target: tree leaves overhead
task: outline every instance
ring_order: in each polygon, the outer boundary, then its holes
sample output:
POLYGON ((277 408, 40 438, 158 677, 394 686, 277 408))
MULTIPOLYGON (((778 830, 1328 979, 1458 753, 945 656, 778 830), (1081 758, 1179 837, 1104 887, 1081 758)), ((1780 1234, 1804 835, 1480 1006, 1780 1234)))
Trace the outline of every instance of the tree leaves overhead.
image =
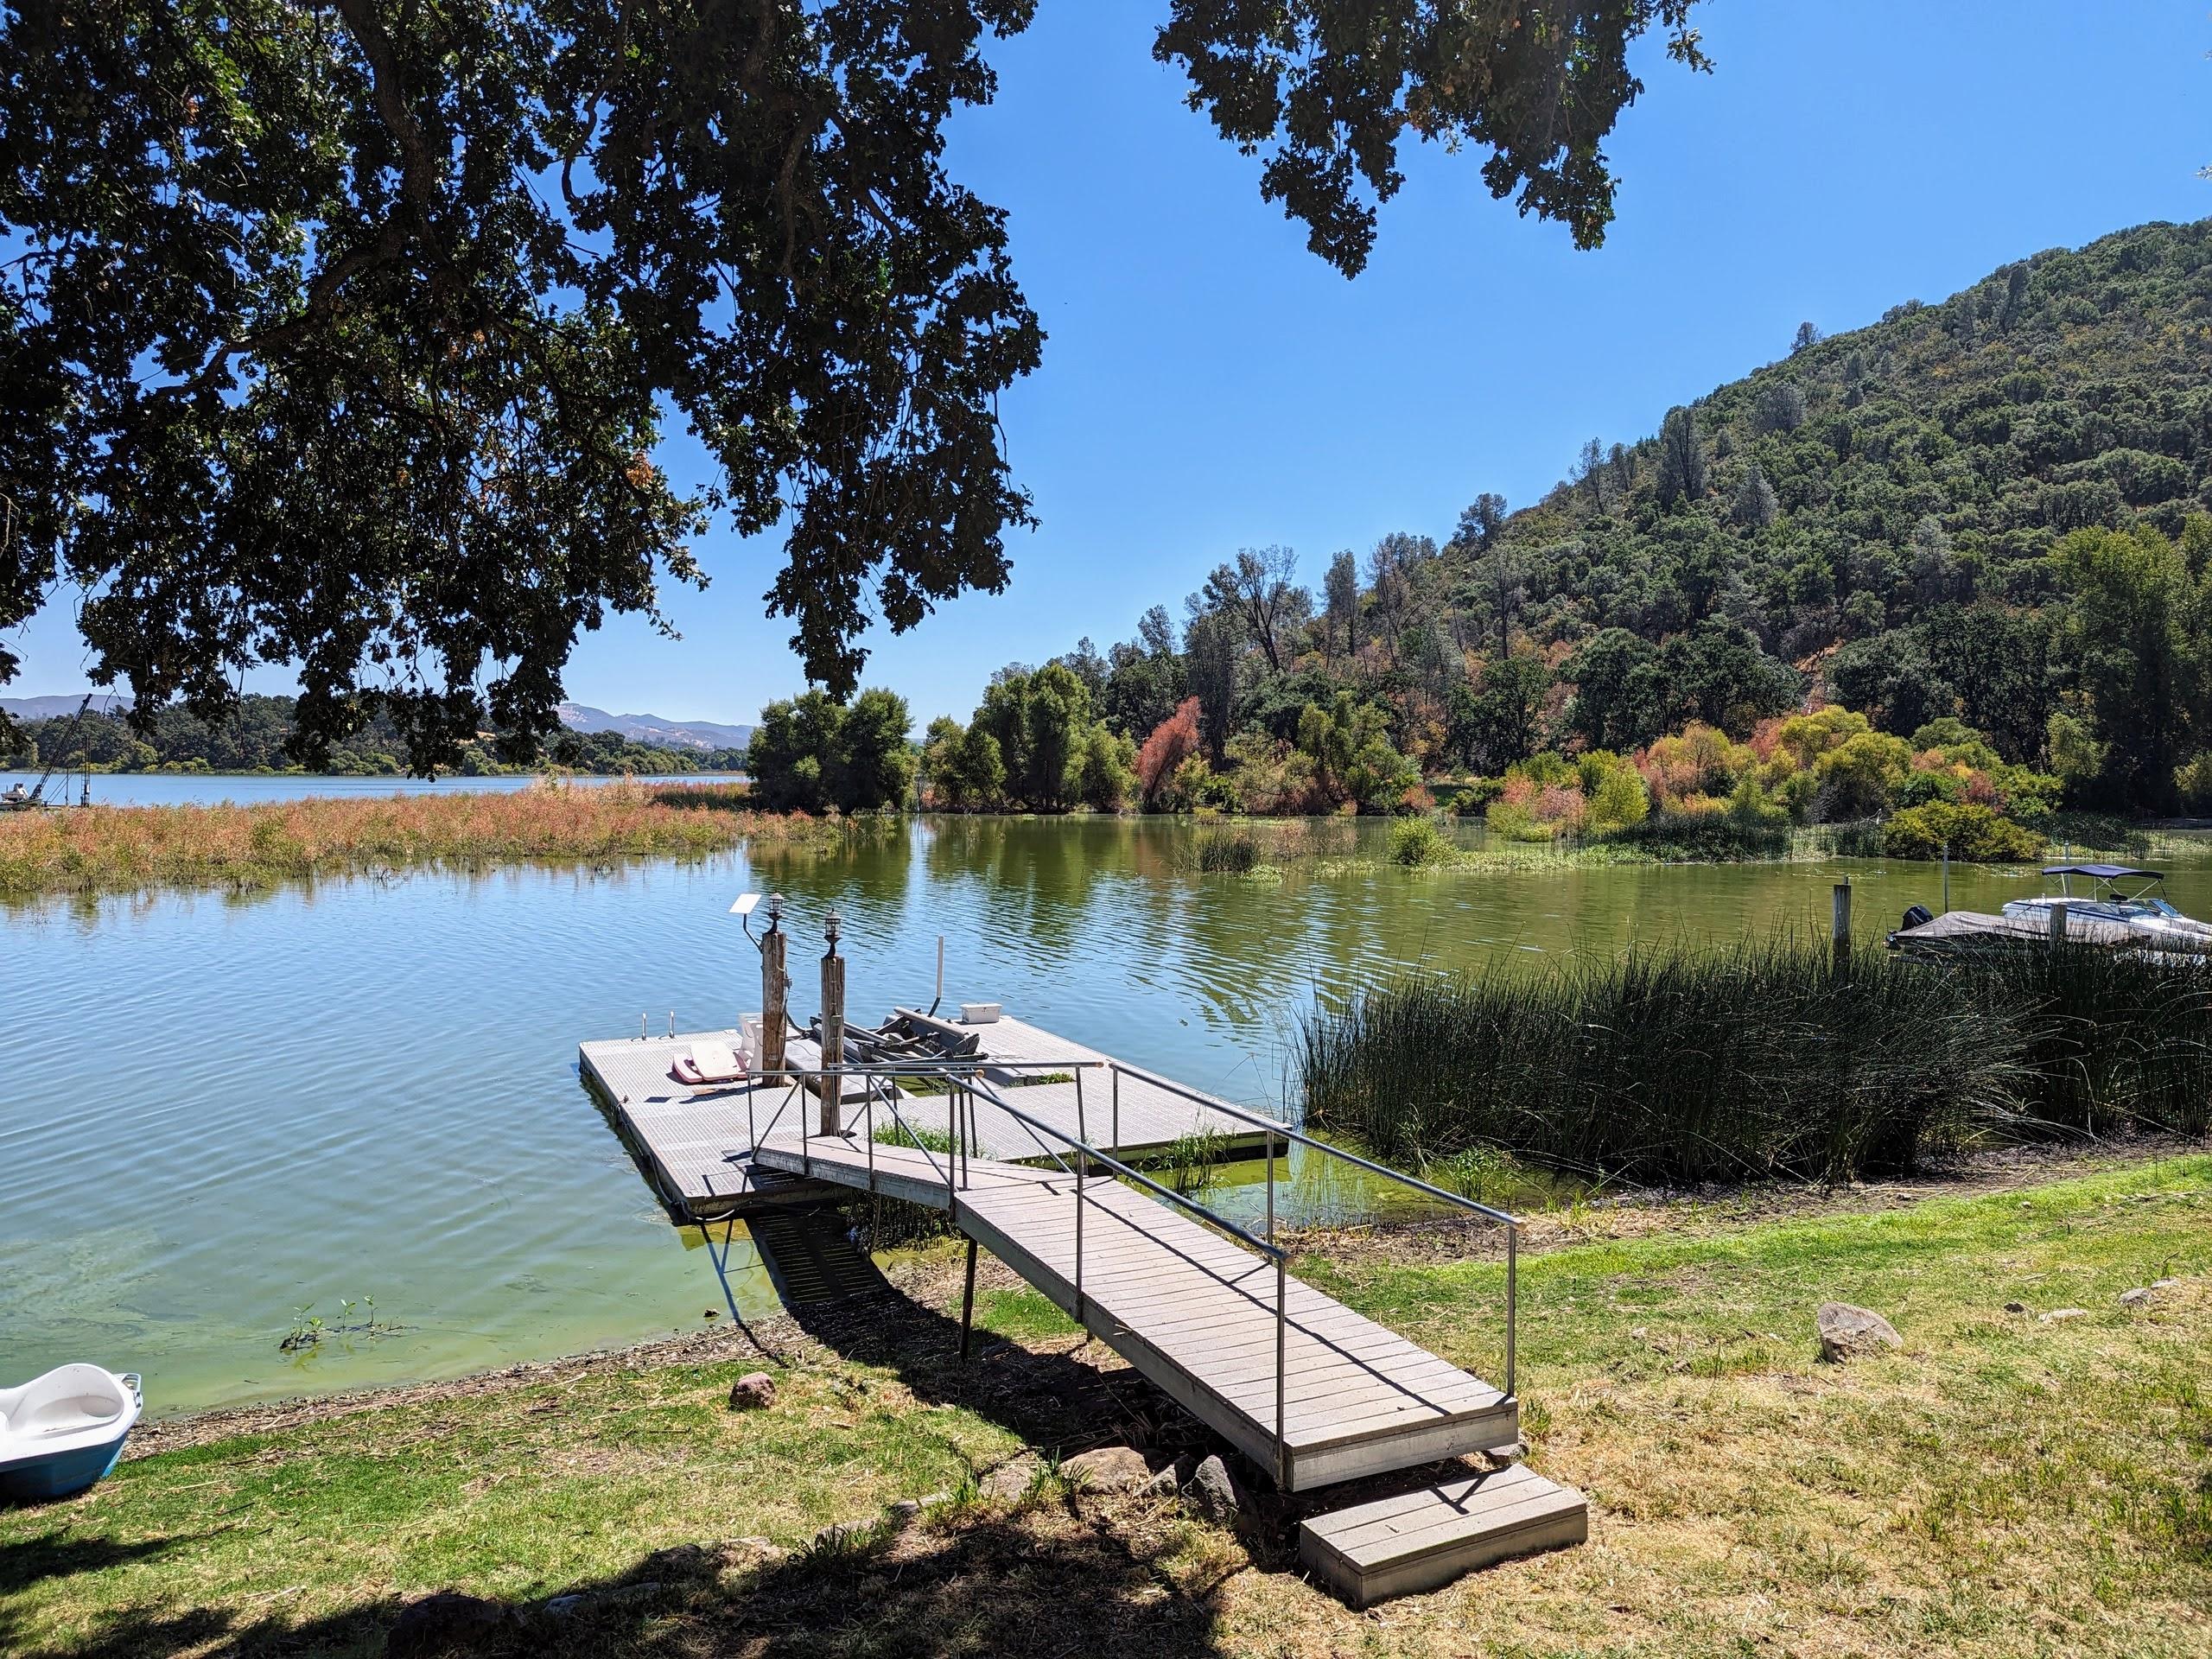
POLYGON ((1266 153, 1262 194, 1309 227, 1309 247, 1350 276, 1364 268, 1376 234, 1377 207, 1402 186, 1397 151, 1402 137, 1488 149, 1482 175, 1495 198, 1516 194, 1522 212, 1567 223, 1579 247, 1596 247, 1614 215, 1615 181, 1600 144, 1643 86, 1626 64, 1629 46, 1656 24, 1666 32, 1668 55, 1696 70, 1711 67, 1688 19, 1693 0, 1590 0, 1550 4, 1482 0, 1174 0, 1172 21, 1159 32, 1154 56, 1185 67, 1192 82, 1191 106, 1209 111, 1222 134, 1249 154, 1266 153))
MULTIPOLYGON (((842 697, 855 683, 872 616, 904 631, 944 598, 1007 582, 1006 528, 1031 521, 1004 458, 996 396, 1039 364, 1043 333, 1012 275, 1004 217, 945 173, 944 123, 995 92, 985 44, 1027 27, 1035 0, 0 0, 0 630, 73 585, 96 680, 128 680, 142 721, 175 700, 211 721, 230 713, 247 669, 289 663, 302 681, 296 752, 310 762, 380 713, 395 721, 417 767, 448 765, 488 721, 517 757, 550 732, 574 639, 614 611, 660 619, 661 581, 704 582, 688 544, 717 517, 744 535, 782 530, 785 560, 764 600, 789 619, 808 675, 842 697), (655 457, 668 420, 694 432, 714 464, 697 499, 676 493, 655 457)), ((1612 182, 1597 143, 1637 89, 1624 54, 1644 29, 1663 23, 1675 56, 1701 65, 1682 0, 1572 7, 1176 0, 1156 50, 1189 66, 1195 100, 1248 149, 1273 144, 1262 190, 1313 226, 1314 248, 1349 273, 1366 259, 1401 133, 1488 145, 1490 185, 1594 244, 1611 213, 1612 182)))

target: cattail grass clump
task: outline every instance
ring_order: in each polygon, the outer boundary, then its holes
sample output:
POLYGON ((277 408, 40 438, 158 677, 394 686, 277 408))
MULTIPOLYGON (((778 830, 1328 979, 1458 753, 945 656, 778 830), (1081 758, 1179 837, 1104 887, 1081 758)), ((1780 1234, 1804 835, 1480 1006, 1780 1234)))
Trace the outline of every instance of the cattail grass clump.
POLYGON ((1298 1054, 1309 1123, 1415 1164, 1491 1145, 1567 1170, 1656 1184, 1784 1177, 1834 1180, 1906 1171, 1974 1141, 2031 1139, 2140 1127, 2199 1135, 2212 1128, 2212 972, 2201 958, 2120 954, 2082 945, 1929 964, 1863 950, 1840 972, 1824 942, 1778 940, 1711 949, 1633 950, 1614 959, 1580 959, 1549 973, 1510 968, 1477 976, 1407 978, 1383 983, 1306 1017, 1298 1054))
POLYGON ((601 785, 533 787, 519 791, 358 797, 315 797, 270 804, 92 808, 0 815, 0 898, 134 891, 162 887, 252 889, 318 874, 440 864, 471 868, 524 859, 589 861, 637 856, 701 856, 747 841, 775 840, 818 832, 815 820, 745 811, 741 786, 712 784, 650 786, 620 783, 601 785))
POLYGON ((1967 968, 1995 999, 2014 1010, 2027 1042, 2025 1057, 2036 1084, 2021 1109, 2052 1128, 2101 1134, 2143 1125, 2190 1136, 2212 1133, 2212 959, 2188 954, 2115 950, 2082 943, 2010 951, 1977 961, 1967 968))
POLYGON ((1904 973, 1869 953, 1840 976, 1826 948, 1778 940, 1712 951, 1635 950, 1613 959, 1580 959, 1548 974, 1510 969, 1478 976, 1408 978, 1382 985, 1308 1016, 1299 1055, 1309 1123, 1356 1138, 1387 1158, 1419 1165, 1481 1145, 1503 1147, 1557 1167, 1651 1183, 1849 1176, 1906 1168, 2010 1109, 2027 1060, 2025 1034, 1969 982, 1940 972, 1904 973))
POLYGON ((1198 836, 1192 855, 1196 868, 1202 874, 1249 874, 1262 862, 1260 836, 1249 828, 1206 832, 1198 836))

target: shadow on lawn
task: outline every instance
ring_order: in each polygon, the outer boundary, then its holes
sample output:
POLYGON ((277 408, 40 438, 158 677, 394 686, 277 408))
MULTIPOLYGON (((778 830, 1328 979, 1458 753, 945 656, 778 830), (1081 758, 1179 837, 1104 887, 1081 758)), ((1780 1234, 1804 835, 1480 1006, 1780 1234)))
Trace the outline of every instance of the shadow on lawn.
MULTIPOLYGON (((138 1611, 99 1624, 67 1652, 73 1659, 165 1659, 188 1651, 355 1659, 518 1659, 541 1655, 588 1659, 696 1659, 701 1655, 788 1656, 1010 1656, 1010 1659, 1124 1652, 1192 1659, 1224 1651, 1215 1630, 1225 1571, 1183 1586, 1116 1529, 1053 1509, 1043 1512, 967 1511, 907 1531, 868 1533, 851 1548, 810 1552, 749 1568, 742 1548, 687 1547, 654 1553, 614 1578, 573 1585, 551 1599, 517 1605, 443 1593, 402 1607, 387 1598, 324 1618, 296 1623, 273 1608, 246 1620, 224 1610, 138 1611)), ((6 1644, 6 1617, 0 1611, 0 1647, 32 1659, 29 1649, 6 1644)))
MULTIPOLYGON (((84 1573, 94 1572, 168 1551, 197 1538, 168 1537, 125 1543, 105 1538, 73 1535, 64 1528, 31 1537, 0 1543, 0 1597, 43 1581, 84 1573)), ((5 1636, 4 1611, 0 1609, 0 1636, 5 1636)))
POLYGON ((1191 1450, 1211 1443, 1205 1429, 1132 1369, 1102 1370, 1084 1356, 1111 1361, 1111 1351, 1071 1336, 1058 1351, 1028 1348, 978 1328, 966 1361, 958 1357, 958 1321, 902 1294, 794 1307, 790 1313, 807 1335, 849 1362, 888 1366, 918 1399, 968 1409, 1037 1446, 1058 1446, 1069 1452, 1113 1441, 1145 1449, 1191 1450))

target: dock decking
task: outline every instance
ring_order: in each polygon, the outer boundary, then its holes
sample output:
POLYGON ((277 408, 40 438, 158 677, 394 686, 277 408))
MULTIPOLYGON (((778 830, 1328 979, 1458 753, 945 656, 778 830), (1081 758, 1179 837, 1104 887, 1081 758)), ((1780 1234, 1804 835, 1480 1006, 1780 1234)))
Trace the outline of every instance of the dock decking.
MULTIPOLYGON (((1071 1173, 976 1158, 963 1166, 964 1187, 949 1184, 947 1156, 872 1142, 863 1135, 799 1138, 779 1131, 760 1147, 758 1160, 774 1168, 950 1209, 955 1223, 1263 1469, 1276 1470, 1276 1268, 1155 1199, 1109 1178, 1085 1183, 1080 1290, 1077 1268, 1077 1179, 1071 1173)), ((1284 1276, 1282 1484, 1299 1491, 1506 1445, 1518 1437, 1517 1402, 1291 1276, 1284 1276)))
MULTIPOLYGON (((1929 957, 1943 957, 1997 950, 2047 948, 2053 939, 2047 918, 1952 910, 1916 926, 1897 930, 1891 937, 1891 946, 1904 954, 1929 957)), ((2202 939, 2184 934, 2164 936, 2115 921, 2083 915, 2069 916, 2062 938, 2064 944, 2149 954, 2159 953, 2202 963, 2209 957, 2202 939)))
MULTIPOLYGON (((681 1217, 699 1218, 826 1196, 823 1185, 753 1164, 749 1150, 792 1091, 786 1083, 696 1092, 673 1080, 670 1067, 693 1042, 706 1038, 736 1043, 741 1032, 733 1029, 584 1042, 579 1048, 580 1071, 601 1096, 666 1205, 681 1217)), ((1119 1158, 1141 1158, 1162 1153, 1194 1131, 1217 1135, 1226 1148, 1259 1144, 1254 1127, 1127 1069, 1110 1085, 1102 1074, 1085 1071, 1083 1083, 1014 1084, 1042 1064, 1107 1061, 1103 1053, 1010 1016, 984 1027, 990 1058, 1004 1066, 986 1072, 1020 1110, 1063 1132, 1119 1158)), ((979 1159, 1019 1161, 1046 1157, 1060 1148, 985 1103, 976 1109, 975 1152, 979 1159)), ((944 1133, 950 1127, 950 1097, 900 1091, 899 1112, 915 1128, 944 1133)), ((794 1038, 788 1064, 803 1070, 819 1064, 814 1045, 794 1038)))

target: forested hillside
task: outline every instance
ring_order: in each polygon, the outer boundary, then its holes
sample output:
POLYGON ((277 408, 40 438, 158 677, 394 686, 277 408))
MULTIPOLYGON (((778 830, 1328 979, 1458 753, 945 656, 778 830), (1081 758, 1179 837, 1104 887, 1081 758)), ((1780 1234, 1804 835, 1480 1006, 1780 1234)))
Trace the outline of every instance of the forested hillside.
MULTIPOLYGON (((289 696, 246 695, 231 722, 213 727, 175 707, 157 712, 149 734, 136 734, 119 714, 90 713, 80 721, 71 716, 15 721, 12 731, 0 728, 0 767, 41 768, 48 765, 111 772, 163 770, 235 773, 296 769, 284 746, 295 729, 295 702, 289 696)), ((736 770, 743 766, 743 751, 650 746, 614 732, 563 731, 544 744, 540 766, 601 774, 736 770)), ((353 738, 331 744, 327 771, 339 775, 398 776, 405 772, 405 741, 389 720, 378 715, 353 738)), ((500 761, 489 734, 461 747, 460 775, 487 775, 523 770, 500 761)))
MULTIPOLYGON (((1940 304, 1902 303, 1872 327, 1825 340, 1808 325, 1781 360, 1669 412, 1660 431, 1624 444, 1591 440, 1558 486, 1524 511, 1481 493, 1443 539, 1409 531, 1331 560, 1318 591, 1299 584, 1300 562, 1283 549, 1247 550, 1216 569, 1176 616, 1156 606, 1133 639, 1101 652, 1087 639, 1057 661, 1078 683, 1082 707, 1057 708, 1077 737, 1094 720, 1133 750, 1137 791, 1153 806, 1210 803, 1255 810, 1395 804, 1416 773, 1497 775, 1547 749, 1633 753, 1693 722, 1746 740, 1766 721, 1812 704, 1842 703, 1899 738, 1962 723, 2003 763, 2056 773, 2075 804, 2152 811, 2211 805, 2212 583, 2212 223, 2149 226, 2009 264, 1940 304)), ((1029 804, 968 728, 941 721, 924 760, 925 779, 945 802, 1029 804)))

